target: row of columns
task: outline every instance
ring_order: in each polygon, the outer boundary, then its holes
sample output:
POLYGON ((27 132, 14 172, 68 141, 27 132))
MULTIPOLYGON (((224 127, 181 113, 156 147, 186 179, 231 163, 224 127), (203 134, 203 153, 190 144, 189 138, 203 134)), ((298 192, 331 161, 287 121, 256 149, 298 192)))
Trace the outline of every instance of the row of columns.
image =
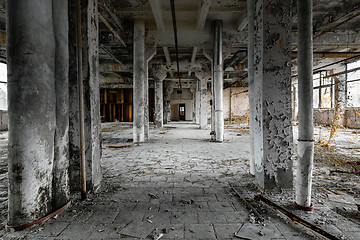
POLYGON ((9 177, 9 200, 8 223, 10 227, 26 224, 37 220, 62 207, 69 202, 70 191, 79 192, 81 180, 87 180, 87 190, 96 189, 100 184, 101 179, 100 162, 101 153, 100 142, 100 119, 98 61, 98 27, 97 0, 90 0, 81 4, 81 18, 83 22, 81 28, 83 39, 77 39, 76 30, 78 24, 77 17, 76 1, 60 0, 47 1, 41 0, 26 0, 24 1, 7 1, 7 52, 8 74, 9 153, 8 157, 9 177), (81 147, 80 130, 83 126, 84 132, 86 175, 80 180, 80 163, 81 147), (79 82, 84 85, 84 107, 79 107, 79 82), (82 52, 82 65, 77 65, 77 53, 82 52), (85 78, 78 80, 78 74, 80 70, 85 78), (82 49, 78 49, 75 43, 81 41, 82 49), (85 120, 81 122, 79 113, 83 113, 85 120), (33 14, 39 11, 43 14, 33 14))
MULTIPOLYGON (((291 189, 293 185, 293 154, 292 117, 291 94, 291 5, 289 1, 247 0, 248 18, 248 63, 249 95, 250 116, 249 117, 251 149, 250 150, 251 155, 250 173, 254 175, 258 184, 264 189, 291 189)), ((305 210, 311 210, 311 183, 314 141, 313 137, 312 76, 312 2, 308 0, 298 0, 298 26, 300 39, 298 41, 298 64, 299 88, 298 92, 299 104, 299 131, 296 185, 296 199, 295 206, 305 210)))

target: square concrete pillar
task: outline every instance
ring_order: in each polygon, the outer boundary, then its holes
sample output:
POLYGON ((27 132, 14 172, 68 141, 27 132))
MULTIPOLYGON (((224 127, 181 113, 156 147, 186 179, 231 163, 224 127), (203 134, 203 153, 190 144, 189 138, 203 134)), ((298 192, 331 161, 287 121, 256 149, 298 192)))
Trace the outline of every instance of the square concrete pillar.
POLYGON ((255 38, 254 57, 255 61, 254 94, 254 105, 255 109, 254 114, 254 147, 255 169, 256 181, 262 188, 267 189, 279 188, 284 189, 293 187, 293 172, 292 168, 293 162, 292 158, 293 148, 292 126, 291 122, 292 118, 291 95, 291 19, 290 8, 291 2, 286 0, 257 0, 255 6, 255 38))
POLYGON ((207 93, 207 82, 210 77, 210 75, 208 72, 200 71, 196 71, 195 74, 198 79, 199 79, 200 83, 200 128, 203 129, 207 128, 208 126, 208 116, 207 118, 208 112, 207 93))
MULTIPOLYGON (((99 63, 98 52, 99 47, 98 30, 98 15, 97 0, 89 0, 81 4, 82 24, 81 28, 82 34, 82 64, 84 91, 84 111, 85 123, 84 127, 85 133, 85 146, 86 174, 87 190, 92 190, 99 187, 102 177, 100 162, 101 162, 100 123, 100 99, 98 61, 99 63)), ((80 176, 79 172, 80 166, 80 132, 78 83, 77 76, 76 49, 74 42, 76 42, 76 21, 73 3, 69 4, 69 50, 70 54, 69 75, 69 97, 70 101, 69 110, 69 139, 70 169, 70 185, 72 193, 80 190, 80 176)))

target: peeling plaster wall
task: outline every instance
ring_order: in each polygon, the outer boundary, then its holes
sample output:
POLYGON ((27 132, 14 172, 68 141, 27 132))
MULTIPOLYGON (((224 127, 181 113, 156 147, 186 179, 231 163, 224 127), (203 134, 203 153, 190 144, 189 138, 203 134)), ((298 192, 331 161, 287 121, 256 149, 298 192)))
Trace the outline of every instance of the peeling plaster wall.
POLYGON ((224 119, 230 119, 232 114, 233 119, 234 118, 241 117, 247 114, 249 110, 248 88, 226 88, 228 89, 224 89, 223 99, 224 105, 224 119), (230 98, 230 94, 231 92, 231 96, 230 98))
POLYGON ((291 29, 290 2, 283 0, 260 0, 256 1, 255 48, 255 106, 256 110, 255 117, 255 149, 257 149, 255 158, 256 170, 256 175, 259 185, 265 189, 282 188, 292 188, 292 181, 293 177, 292 168, 292 130, 291 67, 291 29))
MULTIPOLYGON (((332 125, 333 124, 333 120, 335 117, 335 110, 333 109, 314 109, 314 123, 323 125, 328 126, 332 125)), ((360 108, 347 108, 345 109, 343 125, 344 127, 360 129, 360 118, 359 111, 360 113, 360 108)))

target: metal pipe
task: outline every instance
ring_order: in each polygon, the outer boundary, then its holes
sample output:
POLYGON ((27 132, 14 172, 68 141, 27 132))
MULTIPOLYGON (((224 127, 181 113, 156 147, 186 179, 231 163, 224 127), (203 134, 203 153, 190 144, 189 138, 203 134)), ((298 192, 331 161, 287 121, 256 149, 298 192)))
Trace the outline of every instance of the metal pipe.
POLYGON ((249 94, 248 92, 249 102, 249 120, 250 142, 250 174, 255 176, 255 167, 254 150, 255 152, 254 145, 254 113, 255 109, 254 102, 254 76, 255 72, 254 65, 254 49, 255 37, 254 33, 255 13, 255 0, 247 0, 247 5, 248 27, 248 42, 247 49, 248 55, 247 53, 248 63, 248 88, 249 94))
POLYGON ((299 120, 298 159, 296 181, 296 191, 295 202, 296 206, 308 208, 312 206, 311 200, 312 175, 314 151, 314 139, 313 116, 313 73, 312 64, 313 60, 312 37, 312 0, 297 0, 298 16, 298 36, 302 36, 298 38, 298 81, 298 98, 299 102, 298 104, 299 112, 298 116, 299 120))
POLYGON ((218 142, 222 142, 224 139, 224 128, 223 105, 223 63, 222 38, 223 24, 222 20, 216 20, 214 28, 214 62, 213 60, 214 68, 214 85, 215 107, 215 140, 218 142))
POLYGON ((171 10, 172 14, 173 26, 175 42, 176 54, 177 71, 178 73, 179 83, 180 91, 182 91, 181 80, 180 70, 179 65, 179 61, 178 44, 177 29, 176 18, 175 11, 175 7, 174 0, 170 0, 171 10))
POLYGON ((84 200, 87 198, 86 183, 86 173, 85 150, 85 127, 84 102, 84 98, 83 72, 82 65, 83 67, 82 58, 82 33, 81 29, 82 25, 81 18, 81 0, 77 0, 77 27, 76 25, 77 33, 77 66, 78 70, 77 72, 79 95, 79 106, 80 140, 80 177, 81 199, 84 200))

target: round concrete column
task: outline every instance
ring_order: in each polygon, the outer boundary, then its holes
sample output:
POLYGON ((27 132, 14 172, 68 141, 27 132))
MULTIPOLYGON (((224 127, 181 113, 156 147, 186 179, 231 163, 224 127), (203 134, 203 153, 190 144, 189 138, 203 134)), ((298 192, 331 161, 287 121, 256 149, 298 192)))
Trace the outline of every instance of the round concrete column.
POLYGON ((221 20, 215 21, 214 34, 214 62, 213 60, 214 66, 214 87, 215 109, 215 140, 221 143, 224 139, 224 128, 223 105, 223 72, 222 39, 222 28, 223 24, 221 20))
POLYGON ((55 43, 52 12, 52 1, 44 0, 25 0, 21 1, 7 1, 7 51, 8 73, 8 86, 9 138, 9 151, 8 155, 9 177, 9 194, 8 225, 12 226, 28 223, 43 217, 51 212, 54 147, 55 124, 56 120, 55 108, 56 102, 54 71, 55 65, 55 43))
POLYGON ((144 134, 144 117, 145 95, 144 91, 145 79, 146 76, 144 67, 145 67, 145 24, 144 20, 136 20, 134 24, 134 52, 133 75, 133 135, 133 139, 134 143, 144 142, 145 139, 144 134))
POLYGON ((307 208, 311 208, 311 196, 312 176, 314 149, 313 111, 313 89, 312 64, 313 60, 312 37, 312 0, 297 0, 298 16, 298 86, 298 104, 299 112, 298 116, 299 120, 298 158, 296 178, 296 206, 307 208))
POLYGON ((163 104, 164 100, 163 95, 163 81, 167 75, 167 72, 164 70, 159 70, 154 74, 155 76, 155 123, 155 127, 158 128, 163 128, 163 104))

